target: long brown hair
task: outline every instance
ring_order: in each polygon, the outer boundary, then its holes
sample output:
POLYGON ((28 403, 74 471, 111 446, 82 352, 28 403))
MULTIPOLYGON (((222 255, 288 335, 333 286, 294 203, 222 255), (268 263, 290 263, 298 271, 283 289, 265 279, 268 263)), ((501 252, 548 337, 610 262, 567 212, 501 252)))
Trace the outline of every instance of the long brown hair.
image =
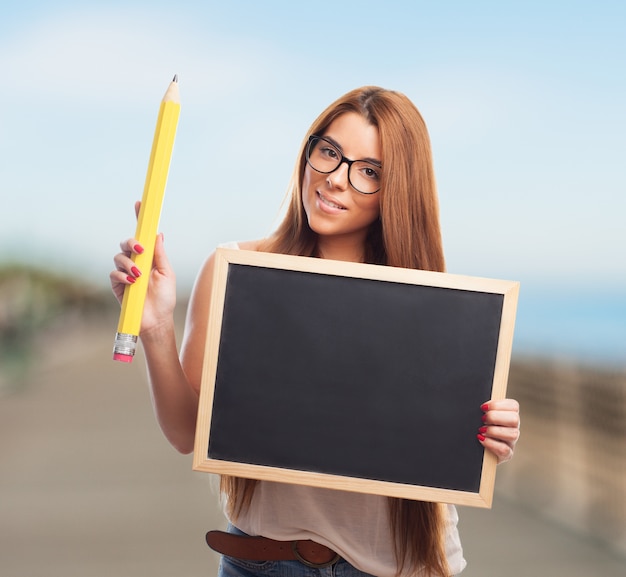
MULTIPOLYGON (((349 92, 329 106, 313 123, 303 140, 288 191, 288 204, 284 218, 273 235, 261 244, 260 251, 307 256, 316 256, 317 235, 309 228, 301 197, 303 176, 306 162, 305 148, 310 134, 323 135, 333 121, 345 112, 356 112, 378 129, 382 153, 382 179, 379 193, 380 217, 371 226, 366 239, 366 262, 408 268, 444 272, 445 266, 439 220, 439 211, 429 135, 419 111, 404 94, 369 85, 349 92)), ((427 575, 446 577, 448 573, 445 549, 445 513, 442 504, 389 498, 389 516, 399 574, 408 566, 414 574, 420 569, 427 575)), ((222 476, 221 487, 228 499, 229 512, 235 519, 251 502, 257 481, 222 476)))

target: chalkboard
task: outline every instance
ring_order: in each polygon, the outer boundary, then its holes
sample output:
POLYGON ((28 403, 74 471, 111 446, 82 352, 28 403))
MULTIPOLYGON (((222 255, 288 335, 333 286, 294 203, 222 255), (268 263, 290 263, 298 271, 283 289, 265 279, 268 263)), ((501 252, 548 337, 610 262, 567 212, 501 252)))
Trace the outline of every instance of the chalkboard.
POLYGON ((196 438, 194 469, 201 471, 424 500, 490 507, 492 499, 496 461, 476 440, 484 400, 505 397, 519 284, 515 282, 290 256, 218 248, 196 438))

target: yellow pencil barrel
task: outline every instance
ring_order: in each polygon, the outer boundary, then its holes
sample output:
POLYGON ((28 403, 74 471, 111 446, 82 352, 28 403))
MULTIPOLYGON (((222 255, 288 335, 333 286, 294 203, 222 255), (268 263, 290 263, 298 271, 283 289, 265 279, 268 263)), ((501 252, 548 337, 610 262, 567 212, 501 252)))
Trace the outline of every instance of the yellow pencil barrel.
POLYGON ((173 148, 180 110, 177 79, 175 76, 161 103, 158 116, 136 230, 135 237, 145 250, 142 254, 133 254, 131 258, 143 274, 137 278, 134 284, 126 286, 123 298, 119 321, 113 349, 113 359, 125 362, 131 362, 135 352, 152 265, 155 243, 173 148))

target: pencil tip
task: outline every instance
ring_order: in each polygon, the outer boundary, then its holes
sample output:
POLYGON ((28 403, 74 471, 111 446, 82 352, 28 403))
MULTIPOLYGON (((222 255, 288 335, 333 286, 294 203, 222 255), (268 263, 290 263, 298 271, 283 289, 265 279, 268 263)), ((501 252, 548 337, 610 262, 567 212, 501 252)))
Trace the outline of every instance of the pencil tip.
POLYGON ((172 81, 177 83, 178 81, 178 76, 179 75, 175 74, 173 79, 174 80, 172 81))

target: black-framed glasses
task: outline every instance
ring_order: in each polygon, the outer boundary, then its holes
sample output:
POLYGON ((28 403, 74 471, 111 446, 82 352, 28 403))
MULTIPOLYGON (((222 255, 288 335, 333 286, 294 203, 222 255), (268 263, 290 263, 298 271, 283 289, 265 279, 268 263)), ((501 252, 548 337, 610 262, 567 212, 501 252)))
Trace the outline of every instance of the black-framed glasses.
POLYGON ((354 189, 363 194, 372 194, 378 192, 381 187, 381 164, 367 160, 351 160, 345 157, 335 144, 323 137, 312 134, 309 138, 306 150, 306 160, 310 167, 317 172, 324 174, 329 174, 335 171, 345 162, 348 166, 348 181, 354 189))

